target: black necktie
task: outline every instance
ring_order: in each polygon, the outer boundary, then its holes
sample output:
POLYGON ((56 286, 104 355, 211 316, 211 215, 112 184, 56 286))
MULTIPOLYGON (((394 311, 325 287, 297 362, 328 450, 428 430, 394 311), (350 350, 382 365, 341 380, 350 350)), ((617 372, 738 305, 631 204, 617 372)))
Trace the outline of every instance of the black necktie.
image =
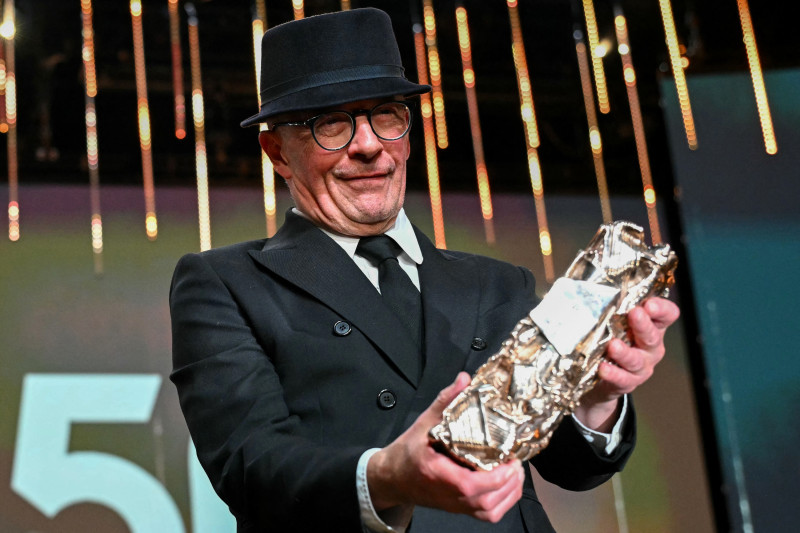
POLYGON ((397 257, 401 250, 399 246, 390 238, 384 235, 361 238, 355 252, 379 267, 379 285, 382 298, 395 313, 408 330, 416 344, 421 347, 421 329, 422 309, 420 292, 400 266, 397 257))

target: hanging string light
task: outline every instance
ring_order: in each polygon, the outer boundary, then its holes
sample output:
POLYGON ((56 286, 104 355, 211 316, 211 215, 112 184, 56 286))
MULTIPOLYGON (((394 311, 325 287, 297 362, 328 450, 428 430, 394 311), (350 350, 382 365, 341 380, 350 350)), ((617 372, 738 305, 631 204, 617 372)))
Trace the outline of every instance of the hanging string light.
POLYGON ((304 0, 292 0, 293 9, 294 15, 294 20, 299 20, 305 18, 304 11, 304 0))
POLYGON ((5 40, 0 34, 0 134, 4 134, 8 132, 8 125, 6 119, 6 101, 5 97, 6 79, 5 45, 4 44, 5 40))
POLYGON ((137 101, 138 128, 141 154, 146 215, 146 235, 151 240, 155 240, 157 236, 157 221, 155 205, 155 196, 153 174, 151 125, 147 90, 142 20, 142 5, 140 0, 130 0, 130 7, 133 29, 134 55, 137 101))
POLYGON ((507 0, 512 36, 512 50, 517 77, 518 87, 521 104, 521 115, 526 133, 528 166, 535 203, 535 207, 539 232, 539 242, 544 264, 545 277, 548 282, 554 282, 555 274, 552 256, 552 242, 548 226, 545 205, 540 163, 538 155, 539 138, 525 52, 518 10, 517 0, 507 0))
POLYGON ((82 54, 84 70, 85 99, 85 115, 87 158, 89 177, 91 220, 91 234, 95 275, 103 275, 103 229, 100 205, 99 159, 98 144, 97 119, 95 101, 97 93, 97 86, 94 49, 93 12, 91 0, 81 0, 83 45, 82 54))
MULTIPOLYGON (((423 124, 427 174, 432 214, 435 242, 437 248, 446 249, 445 233, 444 228, 442 203, 438 167, 438 160, 433 119, 433 108, 432 99, 429 93, 420 95, 420 105, 423 124)), ((418 77, 419 84, 429 84, 427 73, 425 42, 422 25, 415 23, 413 27, 418 77)))
POLYGON ((696 150, 698 145, 695 128, 684 70, 684 64, 680 51, 670 0, 659 0, 662 19, 674 78, 688 145, 691 150, 696 150))
POLYGON ((205 136, 204 101, 202 86, 198 23, 196 10, 191 2, 184 5, 188 15, 188 29, 190 52, 192 87, 192 109, 195 137, 196 179, 197 181, 200 246, 201 252, 211 248, 210 212, 209 203, 208 170, 205 136))
POLYGON ((636 75, 633 64, 626 20, 620 5, 616 3, 613 8, 615 17, 614 21, 619 53, 623 63, 623 73, 632 120, 635 142, 643 186, 643 192, 651 235, 651 239, 654 244, 661 243, 661 235, 656 206, 656 194, 653 185, 644 127, 638 94, 636 75))
POLYGON ((180 20, 178 8, 178 0, 169 0, 168 7, 170 30, 171 57, 173 81, 174 113, 175 117, 175 137, 183 140, 186 136, 186 115, 183 76, 182 54, 180 40, 180 20))
POLYGON ((445 110, 441 79, 441 64, 438 50, 435 17, 432 0, 423 0, 423 14, 425 30, 425 42, 427 47, 428 57, 428 66, 430 73, 430 83, 432 90, 433 107, 435 120, 437 145, 441 149, 447 148, 449 143, 445 115, 445 110))
POLYGON ((583 40, 583 32, 575 28, 573 35, 575 42, 576 51, 589 132, 589 136, 602 212, 603 222, 607 224, 613 222, 602 150, 602 141, 595 110, 595 102, 591 83, 589 62, 587 58, 587 48, 583 40))
POLYGON ((467 11, 463 6, 459 5, 456 10, 456 17, 458 36, 462 62, 463 79, 466 93, 476 167, 479 194, 482 214, 484 222, 485 236, 488 243, 495 244, 495 234, 493 220, 493 212, 488 175, 486 168, 475 86, 475 75, 472 63, 471 46, 467 15, 467 11))
POLYGON ((351 4, 350 0, 341 0, 341 9, 342 11, 346 11, 351 9, 351 4))
MULTIPOLYGON (((263 197, 266 222, 267 237, 273 236, 277 230, 276 211, 276 202, 274 169, 271 161, 265 152, 261 150, 263 197)), ((256 0, 256 16, 252 22, 253 34, 254 56, 256 79, 256 91, 259 109, 261 105, 260 89, 261 39, 267 27, 266 18, 266 9, 264 0, 256 0)), ((261 131, 266 130, 266 125, 262 123, 260 127, 261 131)))
POLYGON ((600 53, 599 42, 599 36, 594 8, 592 0, 582 0, 583 5, 592 66, 597 94, 598 107, 603 114, 609 113, 610 108, 606 80, 603 63, 603 58, 604 54, 600 53))
POLYGON ((14 0, 5 0, 3 8, 3 20, 0 26, 0 35, 5 41, 5 122, 7 129, 8 186, 9 190, 8 216, 9 224, 8 236, 10 241, 18 241, 20 237, 20 208, 18 194, 18 162, 16 92, 15 61, 15 37, 16 29, 14 0))
POLYGON ((747 0, 737 0, 738 7, 750 72, 758 110, 766 152, 771 155, 776 154, 778 149, 774 131, 758 52, 748 4, 747 0))

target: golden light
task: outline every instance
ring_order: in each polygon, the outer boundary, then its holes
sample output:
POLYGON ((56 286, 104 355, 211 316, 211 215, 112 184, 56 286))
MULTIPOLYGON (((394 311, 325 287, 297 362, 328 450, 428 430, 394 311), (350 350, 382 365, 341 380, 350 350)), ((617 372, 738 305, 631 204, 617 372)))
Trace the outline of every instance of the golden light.
POLYGON ((542 252, 545 256, 550 256, 552 253, 552 245, 550 235, 548 231, 541 231, 539 235, 540 245, 542 252))
POLYGON ((765 85, 756 44, 749 7, 747 0, 737 0, 744 40, 756 101, 766 152, 771 155, 776 154, 778 150, 767 97, 765 85))
POLYGON ((644 198, 647 206, 650 207, 655 205, 656 200, 656 196, 655 191, 652 186, 646 186, 644 190, 644 198))
POLYGON ((595 12, 592 0, 582 0, 583 7, 593 71, 597 96, 598 107, 603 114, 609 113, 610 108, 606 81, 602 59, 608 48, 607 44, 600 48, 599 36, 595 12))
POLYGON ((580 77, 589 133, 589 138, 592 154, 603 220, 607 224, 613 221, 602 152, 602 142, 595 107, 594 94, 592 90, 589 61, 587 57, 587 48, 583 41, 583 33, 579 30, 575 30, 572 37, 574 37, 580 77))
MULTIPOLYGON (((438 165, 435 131, 433 120, 433 106, 430 93, 420 95, 420 106, 423 124, 424 139, 428 185, 433 223, 435 244, 437 248, 446 249, 446 245, 438 165)), ((426 45, 421 24, 415 24, 413 27, 418 79, 419 84, 429 84, 426 61, 426 45)))
POLYGON ((200 251, 211 249, 210 209, 209 202, 208 172, 204 125, 204 106, 199 39, 198 22, 196 13, 193 8, 189 13, 188 26, 192 87, 192 111, 195 134, 195 149, 197 192, 198 198, 198 219, 200 243, 200 251))
POLYGON ((660 9, 674 78, 686 136, 688 145, 691 150, 696 150, 698 145, 693 116, 689 99, 688 89, 682 64, 678 41, 671 4, 669 0, 659 0, 660 9))
POLYGON ((605 58, 610 48, 610 43, 606 40, 602 40, 604 41, 600 41, 594 51, 594 55, 599 58, 605 58))
POLYGON ((632 119, 634 135, 643 187, 643 192, 651 235, 652 242, 656 244, 661 242, 661 236, 656 207, 656 194, 652 184, 652 179, 646 141, 645 132, 636 85, 636 77, 631 53, 626 20, 619 5, 615 5, 614 9, 615 17, 615 28, 617 40, 623 65, 623 73, 626 84, 626 90, 632 119))
POLYGON ((304 11, 304 0, 292 0, 292 3, 294 15, 294 19, 297 20, 305 18, 304 11))
POLYGON ((550 242, 540 164, 538 155, 539 137, 532 95, 527 62, 517 4, 517 0, 507 0, 512 38, 512 52, 517 79, 520 102, 520 112, 526 134, 528 165, 540 238, 540 248, 543 258, 545 277, 548 282, 554 282, 555 274, 552 256, 552 246, 550 242))
POLYGON ((445 109, 441 78, 441 67, 437 41, 435 17, 432 0, 423 0, 423 15, 425 31, 425 40, 428 56, 428 67, 430 74, 430 84, 432 88, 432 95, 436 132, 437 144, 440 149, 448 148, 449 143, 445 115, 445 109))
POLYGON ((635 72, 633 68, 625 66, 623 70, 623 74, 626 85, 630 85, 635 84, 636 80, 635 72))
POLYGON ((471 57, 471 51, 467 10, 461 6, 456 9, 457 30, 460 46, 464 84, 466 93, 476 171, 480 202, 484 224, 486 242, 492 245, 495 241, 495 234, 493 222, 493 213, 488 174, 486 168, 475 86, 475 77, 471 57))
POLYGON ((151 144, 151 129, 146 77, 146 71, 142 19, 142 6, 139 0, 130 0, 130 7, 132 21, 134 52, 134 60, 137 100, 138 129, 141 155, 146 217, 145 222, 145 227, 147 238, 154 241, 157 237, 157 231, 154 182, 151 144))
POLYGON ((593 152, 598 154, 602 152, 602 143, 600 133, 596 126, 592 126, 589 132, 590 140, 590 144, 593 152))
POLYGON ((0 26, 0 36, 6 40, 10 40, 14 38, 16 30, 14 21, 6 18, 0 26))
POLYGON ((19 207, 18 202, 14 201, 10 201, 8 207, 9 229, 9 240, 14 241, 18 241, 20 236, 19 227, 19 207))

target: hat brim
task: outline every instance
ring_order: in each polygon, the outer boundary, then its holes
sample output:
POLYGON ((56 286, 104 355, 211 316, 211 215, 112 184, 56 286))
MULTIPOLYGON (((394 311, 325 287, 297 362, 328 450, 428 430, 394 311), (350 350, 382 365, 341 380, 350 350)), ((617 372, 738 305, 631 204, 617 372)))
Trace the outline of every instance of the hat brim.
POLYGON ((265 122, 271 117, 283 113, 321 109, 356 101, 401 96, 409 97, 429 92, 432 88, 428 85, 416 84, 403 78, 393 77, 363 80, 356 80, 314 87, 293 93, 274 100, 262 106, 260 112, 240 122, 240 127, 246 127, 265 122))

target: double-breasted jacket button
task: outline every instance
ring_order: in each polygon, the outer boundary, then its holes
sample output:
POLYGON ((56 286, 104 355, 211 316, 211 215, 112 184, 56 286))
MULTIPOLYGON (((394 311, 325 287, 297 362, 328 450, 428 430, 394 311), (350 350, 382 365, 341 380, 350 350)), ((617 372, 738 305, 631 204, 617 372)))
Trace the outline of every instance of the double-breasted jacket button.
POLYGON ((487 345, 486 341, 481 338, 477 337, 475 337, 474 339, 473 337, 471 344, 471 348, 474 350, 484 350, 487 346, 487 345))
POLYGON ((394 392, 388 389, 384 389, 379 392, 377 399, 379 407, 383 409, 392 409, 396 404, 396 396, 394 392))
POLYGON ((350 324, 344 321, 337 321, 333 327, 334 333, 339 336, 345 336, 349 334, 352 330, 350 324))

